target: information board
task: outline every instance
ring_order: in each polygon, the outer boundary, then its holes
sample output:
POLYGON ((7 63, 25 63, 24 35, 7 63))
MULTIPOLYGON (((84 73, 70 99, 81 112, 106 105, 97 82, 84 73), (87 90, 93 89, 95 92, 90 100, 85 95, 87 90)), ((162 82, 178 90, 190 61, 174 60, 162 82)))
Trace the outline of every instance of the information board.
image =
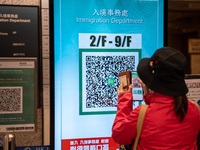
POLYGON ((34 60, 25 60, 19 59, 21 60, 15 60, 1 59, 0 62, 0 132, 20 132, 35 131, 36 127, 36 117, 37 97, 37 60, 33 59, 34 60))
POLYGON ((26 6, 6 5, 0 5, 0 42, 1 48, 0 46, 0 51, 3 51, 3 53, 0 53, 0 57, 39 57, 39 45, 40 41, 39 30, 39 7, 37 6, 26 6))
MULTIPOLYGON (((189 91, 188 91, 187 95, 189 101, 190 100, 197 102, 200 106, 200 74, 186 74, 185 79, 185 81, 189 91)), ((199 132, 197 139, 198 150, 200 150, 200 134, 199 132)))
POLYGON ((118 144, 115 143, 111 137, 111 129, 117 107, 117 89, 119 85, 119 81, 118 76, 119 72, 128 71, 135 72, 140 59, 144 57, 150 57, 156 49, 164 46, 165 19, 165 4, 164 0, 128 0, 123 1, 117 0, 108 1, 88 0, 81 1, 75 0, 52 0, 52 5, 53 13, 51 17, 53 24, 53 35, 51 42, 54 51, 53 55, 54 63, 52 67, 54 71, 54 87, 52 92, 55 94, 54 100, 52 103, 51 111, 54 111, 54 130, 51 142, 54 149, 60 149, 65 150, 74 149, 85 149, 90 150, 94 149, 103 150, 114 150, 118 148, 118 144))
POLYGON ((185 78, 185 81, 187 86, 189 90, 189 92, 187 94, 188 99, 191 100, 196 101, 200 106, 200 74, 187 74, 185 78))

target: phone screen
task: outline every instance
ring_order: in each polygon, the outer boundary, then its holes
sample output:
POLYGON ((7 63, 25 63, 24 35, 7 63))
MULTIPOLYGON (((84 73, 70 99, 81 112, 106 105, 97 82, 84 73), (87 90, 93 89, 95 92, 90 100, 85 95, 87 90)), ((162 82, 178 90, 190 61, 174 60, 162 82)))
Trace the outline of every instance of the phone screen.
POLYGON ((132 89, 133 98, 134 102, 133 104, 133 108, 137 107, 139 105, 144 103, 143 98, 143 90, 141 85, 138 80, 139 78, 138 74, 136 73, 138 72, 132 72, 131 75, 132 89))

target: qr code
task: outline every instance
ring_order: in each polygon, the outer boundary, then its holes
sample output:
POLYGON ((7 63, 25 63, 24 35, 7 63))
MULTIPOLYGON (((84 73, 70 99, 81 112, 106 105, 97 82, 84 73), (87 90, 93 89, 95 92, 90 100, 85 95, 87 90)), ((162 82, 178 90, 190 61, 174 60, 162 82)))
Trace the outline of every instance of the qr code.
POLYGON ((0 114, 18 113, 21 113, 22 111, 22 87, 0 87, 0 114))
POLYGON ((128 71, 126 70, 135 71, 136 67, 135 69, 136 63, 135 56, 130 55, 128 56, 97 56, 87 55, 85 59, 86 75, 85 79, 86 81, 86 108, 97 108, 116 107, 117 105, 117 89, 119 85, 119 80, 118 78, 119 72, 128 71))

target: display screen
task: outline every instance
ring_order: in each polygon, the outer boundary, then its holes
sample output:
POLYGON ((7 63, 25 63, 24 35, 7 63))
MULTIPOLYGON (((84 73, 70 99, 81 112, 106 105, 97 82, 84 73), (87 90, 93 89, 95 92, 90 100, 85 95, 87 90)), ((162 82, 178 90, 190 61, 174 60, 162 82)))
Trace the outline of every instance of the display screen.
POLYGON ((117 0, 108 1, 90 0, 52 0, 53 8, 53 25, 54 62, 53 68, 54 72, 54 88, 52 92, 54 93, 54 104, 51 108, 54 113, 54 134, 53 141, 54 149, 71 150, 91 150, 95 149, 100 150, 115 150, 120 146, 112 140, 111 135, 112 126, 117 108, 117 89, 119 86, 119 73, 128 70, 132 72, 132 78, 135 88, 133 92, 135 99, 133 107, 137 107, 139 104, 143 103, 142 98, 142 91, 141 87, 137 85, 137 75, 136 68, 141 58, 146 57, 150 57, 156 49, 164 46, 164 41, 165 21, 164 17, 165 7, 164 0, 125 0, 121 1, 117 0))

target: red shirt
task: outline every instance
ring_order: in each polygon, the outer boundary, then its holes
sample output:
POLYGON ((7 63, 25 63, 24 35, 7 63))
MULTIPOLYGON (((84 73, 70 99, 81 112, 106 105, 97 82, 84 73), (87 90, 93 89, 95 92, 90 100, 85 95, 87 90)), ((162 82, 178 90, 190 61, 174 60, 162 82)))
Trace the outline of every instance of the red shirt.
MULTIPOLYGON (((175 115, 174 110, 174 101, 173 97, 164 95, 157 93, 150 93, 144 97, 145 101, 149 103, 149 106, 147 110, 142 129, 138 146, 138 150, 197 150, 196 140, 200 129, 200 112, 196 105, 191 102, 188 102, 188 110, 186 115, 183 121, 182 121, 175 115)), ((118 104, 116 116, 113 124, 112 131, 112 136, 115 141, 120 144, 129 144, 133 142, 136 135, 136 125, 139 112, 141 105, 134 109, 132 109, 132 105, 133 101, 131 92, 126 92, 118 96, 118 104)))

